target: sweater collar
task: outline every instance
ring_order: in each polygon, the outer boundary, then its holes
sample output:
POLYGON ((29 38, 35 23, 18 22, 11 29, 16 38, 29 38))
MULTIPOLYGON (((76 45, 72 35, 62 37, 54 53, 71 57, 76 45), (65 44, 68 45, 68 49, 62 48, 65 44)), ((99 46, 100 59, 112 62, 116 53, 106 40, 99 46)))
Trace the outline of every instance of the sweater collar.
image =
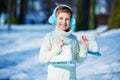
POLYGON ((55 32, 62 37, 62 36, 65 37, 71 36, 70 35, 72 32, 72 30, 68 31, 69 32, 64 31, 58 27, 56 26, 55 32))

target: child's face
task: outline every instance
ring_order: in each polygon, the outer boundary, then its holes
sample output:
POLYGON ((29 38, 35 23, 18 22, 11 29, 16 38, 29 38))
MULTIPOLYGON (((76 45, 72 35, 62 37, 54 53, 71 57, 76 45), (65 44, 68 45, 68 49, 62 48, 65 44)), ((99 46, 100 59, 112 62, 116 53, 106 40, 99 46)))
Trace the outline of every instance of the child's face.
POLYGON ((60 12, 59 15, 58 13, 56 18, 57 18, 56 26, 65 31, 68 31, 69 30, 69 26, 71 17, 71 14, 70 13, 60 12))

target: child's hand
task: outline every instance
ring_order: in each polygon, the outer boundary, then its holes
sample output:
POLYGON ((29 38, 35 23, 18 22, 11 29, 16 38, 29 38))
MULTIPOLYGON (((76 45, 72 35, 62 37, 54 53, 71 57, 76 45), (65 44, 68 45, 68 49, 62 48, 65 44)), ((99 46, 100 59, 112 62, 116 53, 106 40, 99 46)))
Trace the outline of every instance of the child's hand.
POLYGON ((57 45, 58 45, 59 48, 62 48, 63 44, 64 44, 63 41, 64 40, 60 40, 57 45))
POLYGON ((89 43, 87 38, 85 37, 87 36, 82 36, 81 39, 81 43, 82 41, 83 45, 87 46, 89 43))

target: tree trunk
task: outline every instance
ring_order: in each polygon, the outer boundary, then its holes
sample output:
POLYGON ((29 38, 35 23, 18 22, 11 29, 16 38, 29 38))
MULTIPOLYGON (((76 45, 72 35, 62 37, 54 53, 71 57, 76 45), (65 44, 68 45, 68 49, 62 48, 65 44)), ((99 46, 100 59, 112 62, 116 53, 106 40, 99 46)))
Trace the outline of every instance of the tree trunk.
POLYGON ((90 4, 90 0, 78 0, 77 3, 77 13, 76 22, 76 26, 75 31, 84 30, 88 30, 89 28, 89 10, 90 4))
POLYGON ((20 24, 24 24, 25 17, 27 10, 27 8, 28 4, 27 6, 28 0, 21 0, 21 4, 20 13, 20 24))
POLYGON ((110 29, 115 28, 120 28, 120 12, 119 7, 120 9, 120 4, 119 0, 114 0, 112 12, 109 22, 109 25, 110 29))
POLYGON ((11 21, 10 23, 11 19, 11 6, 12 2, 11 4, 12 0, 8 0, 8 15, 7 20, 8 26, 8 30, 11 30, 11 21))
POLYGON ((90 3, 90 14, 89 25, 89 29, 95 29, 97 25, 96 26, 96 22, 95 18, 96 20, 95 13, 95 0, 91 0, 90 3))
POLYGON ((82 11, 83 7, 82 9, 82 4, 83 0, 77 0, 77 11, 76 16, 77 14, 76 19, 76 26, 75 31, 78 31, 83 29, 83 26, 82 28, 83 24, 83 15, 82 11))

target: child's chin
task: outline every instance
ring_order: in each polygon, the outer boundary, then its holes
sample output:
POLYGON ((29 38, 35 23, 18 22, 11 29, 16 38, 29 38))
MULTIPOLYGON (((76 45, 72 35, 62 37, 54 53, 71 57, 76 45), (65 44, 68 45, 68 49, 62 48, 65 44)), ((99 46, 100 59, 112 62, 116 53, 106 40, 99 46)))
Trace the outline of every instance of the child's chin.
POLYGON ((62 28, 62 30, 66 31, 67 29, 66 28, 62 28))
POLYGON ((67 30, 67 28, 65 27, 60 27, 64 30, 67 30))

